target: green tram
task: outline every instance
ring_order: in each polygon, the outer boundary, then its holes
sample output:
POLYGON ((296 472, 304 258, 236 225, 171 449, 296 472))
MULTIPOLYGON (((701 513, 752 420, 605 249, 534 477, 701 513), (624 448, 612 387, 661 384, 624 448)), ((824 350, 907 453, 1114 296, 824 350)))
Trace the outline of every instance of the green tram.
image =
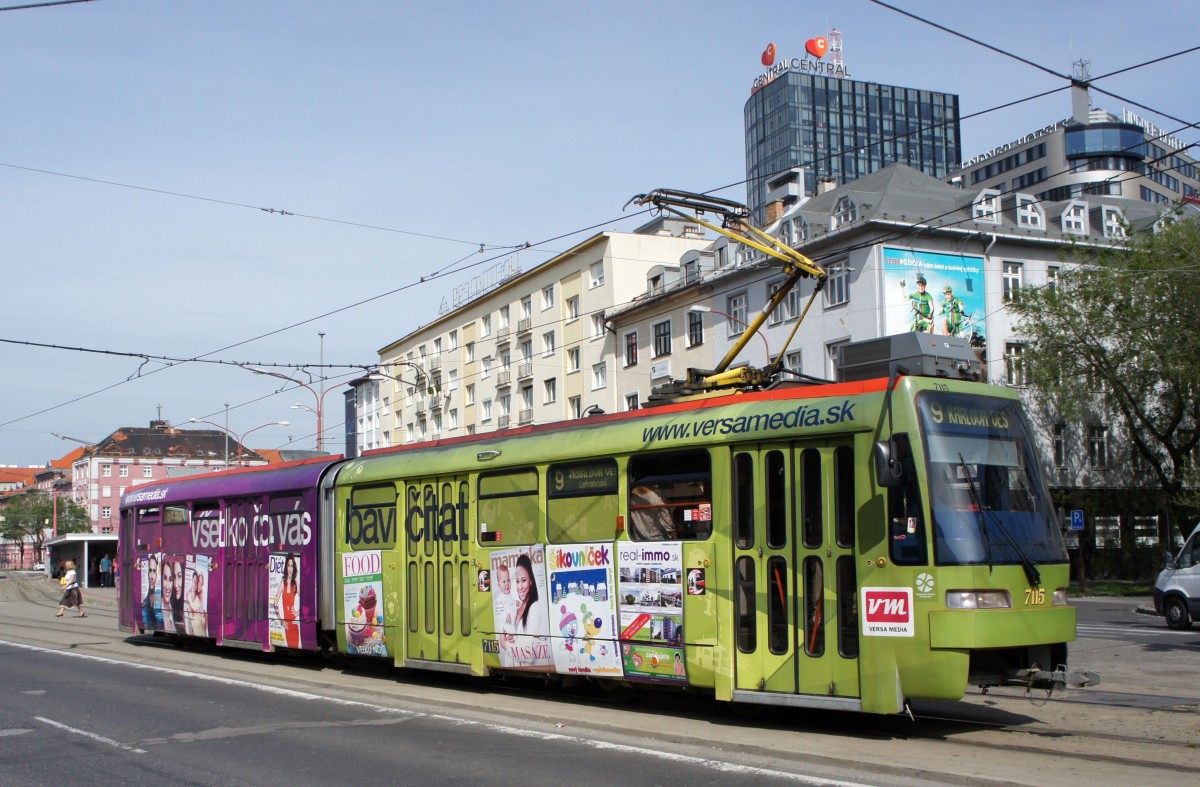
POLYGON ((484 676, 508 671, 708 690, 719 700, 890 713, 904 712, 911 699, 960 699, 967 687, 1009 684, 1044 688, 1097 683, 1095 674, 1067 674, 1067 643, 1075 638, 1076 610, 1067 604, 1068 558, 1026 420, 1015 391, 949 377, 893 374, 889 377, 719 395, 635 411, 374 452, 333 466, 322 481, 319 612, 342 652, 388 658, 396 665, 484 676))

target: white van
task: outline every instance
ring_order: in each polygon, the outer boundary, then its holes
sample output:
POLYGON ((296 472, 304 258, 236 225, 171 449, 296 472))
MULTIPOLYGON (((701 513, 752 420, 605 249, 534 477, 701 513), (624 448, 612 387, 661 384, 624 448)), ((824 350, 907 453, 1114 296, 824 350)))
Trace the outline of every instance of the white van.
POLYGON ((1194 619, 1200 618, 1200 524, 1198 524, 1184 544, 1178 555, 1173 560, 1168 552, 1166 566, 1156 580, 1154 590, 1155 610, 1165 617, 1169 627, 1175 629, 1188 629, 1194 619))

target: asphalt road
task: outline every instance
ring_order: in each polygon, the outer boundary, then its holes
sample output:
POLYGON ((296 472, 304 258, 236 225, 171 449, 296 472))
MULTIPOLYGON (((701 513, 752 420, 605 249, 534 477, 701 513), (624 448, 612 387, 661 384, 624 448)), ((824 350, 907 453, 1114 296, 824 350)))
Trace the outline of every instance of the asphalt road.
MULTIPOLYGON (((477 783, 774 784, 1034 783, 1034 774, 1052 774, 1051 784, 1094 784, 1107 778, 1152 784, 1164 771, 1138 772, 1095 761, 1058 772, 1051 738, 1051 753, 1015 756, 1001 747, 961 752, 967 730, 956 731, 947 742, 911 740, 851 714, 813 713, 743 722, 734 714, 693 713, 681 702, 620 708, 471 682, 440 682, 425 675, 407 678, 394 670, 345 670, 320 661, 171 647, 161 638, 129 638, 116 631, 113 591, 92 590, 87 619, 54 618, 50 583, 0 581, 0 732, 0 784, 57 784, 65 779, 140 784, 272 784, 279 783, 438 784, 477 783)), ((1196 682, 1200 629, 1179 637, 1157 618, 1136 614, 1140 600, 1080 600, 1080 639, 1072 648, 1072 666, 1096 669, 1104 675, 1103 691, 1070 691, 1047 704, 991 696, 969 696, 963 702, 1024 729, 1061 729, 1085 719, 1101 732, 1123 726, 1160 737, 1179 737, 1178 720, 1196 717, 1143 706, 1074 705, 1080 701, 1159 695, 1163 707, 1178 707, 1178 696, 1200 704, 1196 682), (1146 727, 1157 719, 1164 725, 1161 735, 1146 727)))

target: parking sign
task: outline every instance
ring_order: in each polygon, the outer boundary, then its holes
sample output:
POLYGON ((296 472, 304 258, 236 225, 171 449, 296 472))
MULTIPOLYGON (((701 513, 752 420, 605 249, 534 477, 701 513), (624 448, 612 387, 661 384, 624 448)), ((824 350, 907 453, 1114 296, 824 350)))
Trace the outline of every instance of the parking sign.
POLYGON ((1076 531, 1084 531, 1084 511, 1079 509, 1071 510, 1071 530, 1076 531))

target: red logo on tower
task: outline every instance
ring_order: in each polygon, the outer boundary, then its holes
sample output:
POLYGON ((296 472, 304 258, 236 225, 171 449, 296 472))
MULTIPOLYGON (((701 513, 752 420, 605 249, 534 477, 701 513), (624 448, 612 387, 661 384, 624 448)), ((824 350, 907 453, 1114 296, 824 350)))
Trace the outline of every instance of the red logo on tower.
POLYGON ((860 609, 863 615, 863 636, 885 636, 914 637, 913 592, 911 588, 869 588, 863 587, 861 591, 860 609))

